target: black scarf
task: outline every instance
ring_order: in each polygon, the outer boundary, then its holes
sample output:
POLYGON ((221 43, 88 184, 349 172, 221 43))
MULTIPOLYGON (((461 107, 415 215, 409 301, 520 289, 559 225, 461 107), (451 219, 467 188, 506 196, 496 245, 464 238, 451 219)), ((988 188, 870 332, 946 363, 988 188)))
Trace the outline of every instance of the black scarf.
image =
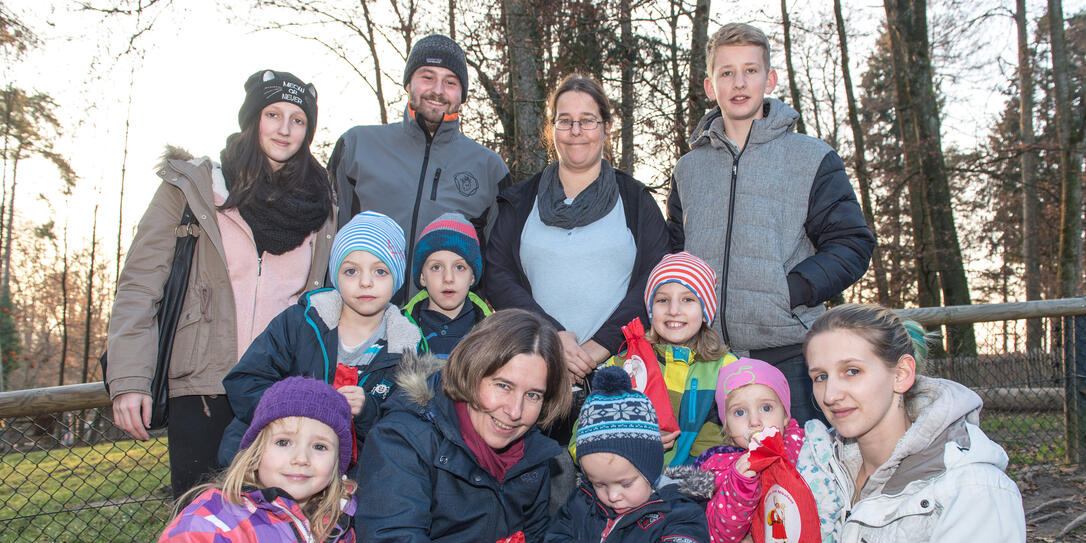
POLYGON ((607 215, 613 208, 620 196, 614 171, 608 161, 601 159, 601 168, 599 176, 575 197, 572 203, 565 203, 566 197, 558 175, 558 162, 551 163, 542 171, 537 202, 540 219, 545 225, 569 230, 579 226, 591 224, 607 215))
MULTIPOLYGON (((322 226, 330 215, 329 197, 324 192, 328 191, 326 175, 317 175, 313 182, 298 183, 293 187, 282 187, 271 180, 262 180, 254 183, 249 196, 237 206, 239 213, 251 229, 258 255, 267 252, 274 255, 280 255, 296 248, 312 233, 322 226)), ((224 159, 222 168, 228 191, 236 178, 234 166, 224 159)))

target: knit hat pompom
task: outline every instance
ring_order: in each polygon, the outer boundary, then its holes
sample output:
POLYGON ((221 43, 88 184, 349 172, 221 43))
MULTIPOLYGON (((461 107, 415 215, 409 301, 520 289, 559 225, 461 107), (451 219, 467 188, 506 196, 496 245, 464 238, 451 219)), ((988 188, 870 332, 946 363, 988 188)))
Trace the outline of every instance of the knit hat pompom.
POLYGON ((271 70, 261 70, 250 76, 244 84, 246 96, 238 115, 239 125, 242 129, 268 105, 279 102, 290 102, 301 108, 306 115, 306 143, 311 142, 317 125, 317 93, 314 85, 304 83, 291 73, 271 70))
POLYGON ((325 382, 300 376, 292 376, 277 382, 264 391, 253 414, 253 418, 240 443, 240 450, 249 447, 264 428, 276 420, 291 417, 305 417, 324 423, 334 431, 339 441, 339 468, 341 474, 346 473, 353 459, 354 442, 352 418, 350 406, 345 397, 325 382))
POLYGON ((412 262, 412 274, 414 283, 419 289, 423 288, 420 278, 426 259, 435 252, 445 250, 455 253, 464 259, 475 275, 471 286, 478 284, 482 274, 483 263, 477 234, 474 226, 461 213, 449 212, 443 214, 426 226, 418 238, 412 262))
POLYGON ((405 255, 406 242, 403 230, 392 218, 375 211, 365 211, 356 215, 336 233, 330 253, 329 273, 333 286, 338 289, 338 273, 344 259, 352 252, 361 250, 373 254, 388 266, 394 281, 394 292, 399 290, 404 283, 405 255))
POLYGON ((658 288, 665 283, 679 283, 694 293, 701 303, 706 324, 712 323, 718 309, 717 302, 716 275, 713 269, 703 260, 685 251, 664 256, 651 272, 647 282, 644 299, 648 315, 651 319, 653 312, 653 299, 658 288))
POLYGON ((632 388, 630 378, 622 368, 615 366, 607 366, 598 370, 593 380, 592 394, 587 397, 579 415, 576 442, 577 458, 593 453, 608 452, 625 458, 653 485, 659 477, 663 466, 664 452, 656 412, 649 399, 632 388))
POLYGON ((620 368, 612 366, 606 367, 597 372, 592 381, 593 389, 593 393, 605 396, 613 396, 624 393, 630 392, 632 389, 630 377, 625 371, 612 371, 620 368))

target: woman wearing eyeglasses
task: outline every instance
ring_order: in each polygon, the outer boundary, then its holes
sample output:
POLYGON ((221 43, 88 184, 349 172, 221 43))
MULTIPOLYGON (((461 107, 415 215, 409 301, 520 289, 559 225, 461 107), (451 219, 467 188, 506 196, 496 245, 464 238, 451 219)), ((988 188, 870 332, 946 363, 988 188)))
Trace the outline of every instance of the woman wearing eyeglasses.
MULTIPOLYGON (((650 270, 668 250, 668 236, 661 211, 648 189, 627 173, 613 168, 604 158, 613 121, 609 102, 598 82, 574 74, 564 78, 548 98, 548 134, 557 160, 535 175, 503 191, 498 198, 499 214, 487 246, 485 284, 488 299, 496 309, 523 308, 543 315, 558 327, 566 363, 574 382, 581 382, 602 362, 617 352, 624 339, 620 328, 638 316, 647 322, 642 298, 650 270)), ((550 433, 561 442, 568 441, 572 416, 550 433)))

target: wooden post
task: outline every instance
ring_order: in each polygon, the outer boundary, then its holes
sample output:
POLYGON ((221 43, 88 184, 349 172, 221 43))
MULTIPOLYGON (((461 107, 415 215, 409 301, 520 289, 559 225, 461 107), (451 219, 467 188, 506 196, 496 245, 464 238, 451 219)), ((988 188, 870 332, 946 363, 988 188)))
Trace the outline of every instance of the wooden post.
POLYGON ((1065 431, 1067 448, 1066 459, 1069 464, 1077 464, 1086 458, 1086 315, 1064 317, 1064 351, 1065 405, 1065 431))

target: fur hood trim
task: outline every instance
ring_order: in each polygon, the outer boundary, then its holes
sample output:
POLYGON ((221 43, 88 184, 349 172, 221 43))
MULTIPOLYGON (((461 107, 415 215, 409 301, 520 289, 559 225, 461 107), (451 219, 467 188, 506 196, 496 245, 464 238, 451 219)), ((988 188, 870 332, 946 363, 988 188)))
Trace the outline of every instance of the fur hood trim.
POLYGON ((697 499, 708 500, 715 494, 715 476, 712 472, 704 471, 688 466, 666 467, 657 484, 657 488, 670 484, 678 484, 679 492, 697 499))
POLYGON ((430 378, 444 367, 445 359, 440 359, 429 353, 418 355, 413 352, 404 352, 400 363, 400 367, 394 380, 412 402, 420 406, 425 406, 432 400, 435 394, 430 378))
MULTIPOLYGON (((422 335, 417 326, 401 314, 398 308, 390 304, 386 307, 384 315, 386 328, 386 338, 388 351, 392 353, 413 353, 422 339, 422 335)), ((313 310, 328 329, 337 328, 343 305, 342 296, 334 289, 320 289, 307 294, 304 303, 313 310)))
POLYGON ((156 169, 160 169, 167 166, 169 160, 193 161, 194 157, 189 151, 179 146, 167 144, 159 161, 156 165, 156 169))
MULTIPOLYGON (((658 491, 666 486, 677 485, 677 492, 698 500, 709 500, 715 493, 715 475, 711 472, 699 470, 689 466, 677 466, 675 467, 666 467, 663 473, 653 486, 658 491)), ((576 482, 578 486, 591 487, 582 469, 578 469, 576 482)))

